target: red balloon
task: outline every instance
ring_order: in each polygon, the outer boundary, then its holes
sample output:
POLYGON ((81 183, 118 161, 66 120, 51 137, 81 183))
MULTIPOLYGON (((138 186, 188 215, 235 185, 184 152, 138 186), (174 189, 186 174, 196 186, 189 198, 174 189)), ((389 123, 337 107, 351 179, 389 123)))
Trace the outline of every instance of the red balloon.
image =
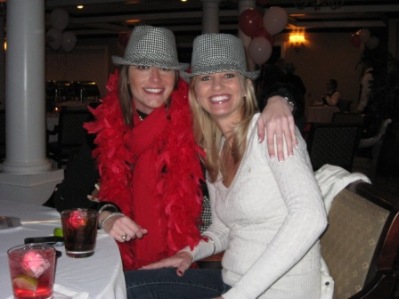
POLYGON ((240 14, 239 19, 239 26, 243 33, 247 35, 247 36, 254 37, 256 33, 262 26, 263 21, 263 17, 261 13, 257 10, 253 9, 247 9, 240 14))
POLYGON ((359 48, 361 46, 361 42, 359 34, 355 33, 353 34, 352 34, 351 38, 351 42, 353 46, 359 48))
POLYGON ((259 28, 254 37, 263 37, 267 39, 272 45, 274 44, 274 40, 272 35, 263 27, 259 28))

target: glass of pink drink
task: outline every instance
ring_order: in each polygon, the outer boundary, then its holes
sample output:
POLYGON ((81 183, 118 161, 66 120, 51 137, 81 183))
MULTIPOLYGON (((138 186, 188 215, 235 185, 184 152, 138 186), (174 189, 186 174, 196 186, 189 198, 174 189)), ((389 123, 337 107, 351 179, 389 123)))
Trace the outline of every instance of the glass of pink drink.
POLYGON ((12 286, 15 299, 26 299, 30 298, 41 299, 51 298, 53 293, 53 288, 55 272, 56 252, 54 248, 50 245, 44 244, 26 244, 13 247, 8 250, 8 257, 12 286))
POLYGON ((71 257, 78 258, 88 257, 94 254, 96 242, 97 230, 98 214, 96 210, 88 209, 73 209, 69 210, 65 210, 61 212, 61 217, 66 254, 71 257))

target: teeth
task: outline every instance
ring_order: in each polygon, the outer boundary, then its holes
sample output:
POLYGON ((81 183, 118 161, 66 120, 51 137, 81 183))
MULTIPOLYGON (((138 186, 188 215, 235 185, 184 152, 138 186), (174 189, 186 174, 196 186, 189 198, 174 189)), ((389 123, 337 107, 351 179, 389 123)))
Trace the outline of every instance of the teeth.
POLYGON ((213 102, 220 102, 228 99, 228 97, 226 96, 214 96, 216 97, 212 97, 211 100, 213 102))
POLYGON ((162 89, 152 88, 147 88, 145 89, 147 92, 154 93, 161 93, 162 91, 162 89))

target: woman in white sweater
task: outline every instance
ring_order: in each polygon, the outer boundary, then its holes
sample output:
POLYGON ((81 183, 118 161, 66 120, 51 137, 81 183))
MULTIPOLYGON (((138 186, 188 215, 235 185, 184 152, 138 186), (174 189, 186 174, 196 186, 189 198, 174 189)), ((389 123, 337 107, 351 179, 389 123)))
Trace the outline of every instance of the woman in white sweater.
POLYGON ((204 160, 207 170, 207 179, 210 195, 212 215, 212 224, 203 234, 204 238, 195 248, 185 248, 174 256, 144 267, 144 271, 138 271, 126 276, 128 295, 132 298, 191 298, 218 298, 319 299, 321 295, 321 257, 318 239, 327 225, 326 214, 321 195, 307 154, 306 145, 297 129, 298 146, 292 156, 282 162, 268 156, 264 145, 258 142, 256 131, 257 109, 252 82, 259 74, 247 71, 243 45, 237 37, 225 34, 205 34, 196 38, 193 45, 192 72, 185 75, 191 79, 190 92, 190 103, 194 116, 194 129, 197 141, 205 150, 206 156, 204 160), (224 250, 221 270, 190 269, 192 262, 224 250))

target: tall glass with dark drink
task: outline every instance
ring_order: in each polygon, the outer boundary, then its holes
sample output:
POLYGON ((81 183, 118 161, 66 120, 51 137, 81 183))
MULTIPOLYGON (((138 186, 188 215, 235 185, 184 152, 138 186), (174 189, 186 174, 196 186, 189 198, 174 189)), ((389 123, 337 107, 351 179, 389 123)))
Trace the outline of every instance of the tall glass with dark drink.
POLYGON ((88 257, 94 254, 96 242, 97 230, 98 214, 96 210, 88 209, 73 209, 69 210, 65 210, 61 212, 61 217, 66 254, 71 257, 76 258, 88 257))

